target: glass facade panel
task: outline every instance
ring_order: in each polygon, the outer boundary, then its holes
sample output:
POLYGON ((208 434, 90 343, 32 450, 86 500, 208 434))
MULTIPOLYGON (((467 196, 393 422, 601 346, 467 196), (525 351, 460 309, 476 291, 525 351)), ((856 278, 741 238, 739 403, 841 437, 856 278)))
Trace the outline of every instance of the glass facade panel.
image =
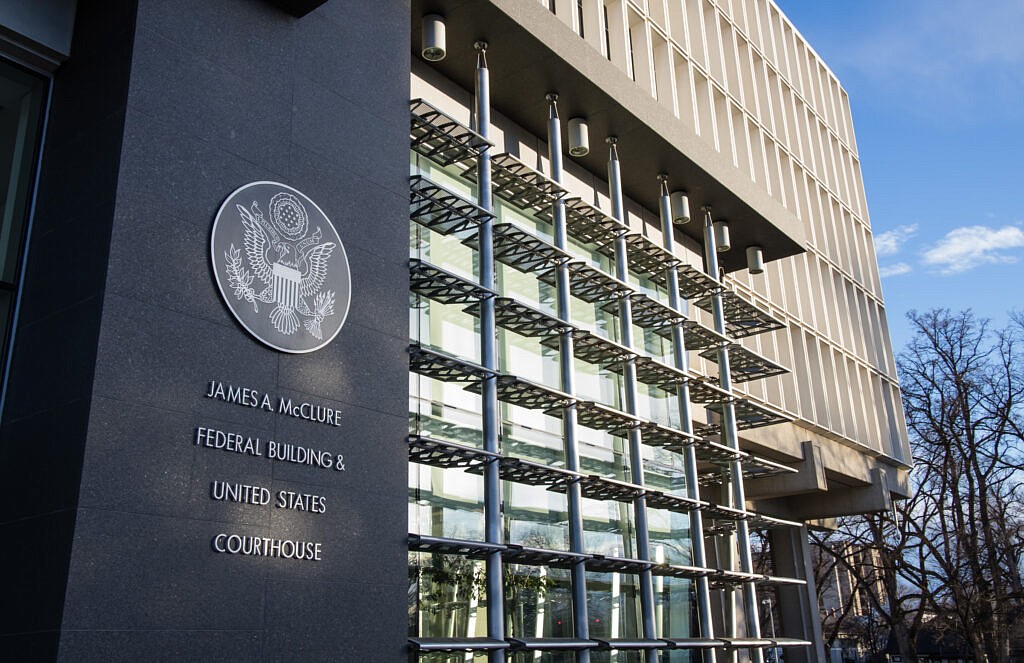
POLYGON ((699 637, 699 626, 697 622, 696 599, 693 580, 660 576, 655 578, 655 590, 658 637, 675 638, 686 638, 699 637))
POLYGON ((642 631, 640 620, 639 578, 635 574, 615 573, 591 573, 587 574, 589 628, 591 637, 605 639, 612 638, 633 639, 641 637, 642 631))
POLYGON ((0 61, 0 349, 6 350, 18 281, 38 155, 44 103, 48 84, 46 80, 33 75, 11 64, 0 61))
MULTIPOLYGON (((568 570, 539 566, 505 565, 504 572, 506 619, 506 632, 509 637, 524 638, 569 638, 574 636, 571 606, 572 594, 568 570)), ((532 657, 538 654, 531 653, 529 660, 558 660, 532 657)))
POLYGON ((551 417, 544 417, 539 426, 531 426, 506 418, 502 420, 503 432, 503 452, 509 456, 556 466, 564 464, 564 452, 560 428, 562 422, 551 417))
POLYGON ((566 498, 564 494, 548 490, 546 486, 527 485, 506 481, 503 485, 504 489, 505 541, 514 544, 549 550, 567 550, 569 546, 568 542, 566 498))
MULTIPOLYGON (((484 570, 481 562, 458 555, 423 553, 409 553, 409 632, 411 637, 438 638, 454 638, 482 636, 486 634, 486 593, 484 589, 484 570)), ((419 660, 452 661, 465 662, 465 654, 459 653, 455 659, 451 653, 437 658, 422 658, 419 660)))
POLYGON ((633 505, 622 502, 583 498, 584 526, 584 552, 615 557, 636 558, 636 553, 633 522, 633 505))
POLYGON ((443 537, 466 540, 482 540, 484 529, 483 502, 483 482, 481 477, 466 473, 457 468, 440 468, 427 465, 410 464, 410 499, 409 522, 410 532, 430 536, 443 537))

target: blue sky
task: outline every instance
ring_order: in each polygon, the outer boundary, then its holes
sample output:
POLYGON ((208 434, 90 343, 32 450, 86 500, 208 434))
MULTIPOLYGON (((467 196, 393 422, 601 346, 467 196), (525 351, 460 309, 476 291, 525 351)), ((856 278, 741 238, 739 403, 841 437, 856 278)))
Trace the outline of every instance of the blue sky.
POLYGON ((912 334, 904 316, 908 310, 941 307, 968 309, 1002 327, 1010 310, 1024 310, 1024 0, 775 0, 782 10, 830 67, 849 94, 894 349, 900 351, 912 334))

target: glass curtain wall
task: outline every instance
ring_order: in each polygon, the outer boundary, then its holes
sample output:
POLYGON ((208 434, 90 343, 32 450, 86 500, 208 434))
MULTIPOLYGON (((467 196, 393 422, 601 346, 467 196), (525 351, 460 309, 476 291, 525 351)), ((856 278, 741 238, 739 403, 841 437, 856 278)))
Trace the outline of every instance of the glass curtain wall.
MULTIPOLYGON (((486 637, 484 562, 469 555, 416 551, 410 553, 410 636, 425 638, 486 637)), ((409 532, 426 536, 479 542, 484 540, 484 489, 482 472, 462 467, 441 467, 413 462, 409 466, 409 532)), ((571 638, 573 634, 570 574, 566 567, 507 563, 504 568, 506 638, 571 638)), ((410 434, 481 449, 481 400, 471 385, 410 373, 410 434)), ((569 550, 567 499, 564 490, 507 479, 502 484, 504 543, 555 552, 569 550)), ((410 337, 412 344, 478 366, 480 348, 478 303, 446 303, 412 292, 410 304, 410 337)), ((562 422, 555 409, 538 409, 500 401, 502 456, 560 469, 565 467, 562 422)), ((601 638, 641 638, 638 574, 623 572, 588 572, 586 577, 590 635, 601 638)), ((560 390, 558 337, 523 334, 498 325, 499 371, 553 390, 560 390)), ((479 261, 473 228, 446 233, 411 221, 409 257, 475 284, 479 278, 479 261)), ((637 559, 632 502, 583 497, 585 553, 637 559)), ((630 458, 624 433, 578 427, 581 473, 624 482, 630 481, 630 458)), ((544 269, 528 269, 496 261, 496 294, 555 319, 557 301, 553 278, 545 278, 544 269)), ((658 576, 655 586, 659 637, 689 638, 696 634, 691 579, 658 576)), ((649 508, 652 554, 656 563, 692 565, 688 514, 649 508)), ((576 398, 624 411, 621 367, 575 357, 576 398)), ((412 150, 409 171, 414 181, 428 182, 475 204, 476 188, 466 162, 445 166, 412 150)), ((646 447, 643 462, 648 485, 667 494, 686 496, 683 456, 663 448, 646 447)), ((570 324, 605 341, 620 343, 616 306, 608 301, 592 302, 573 297, 570 324)), ((539 214, 502 200, 500 194, 494 198, 494 221, 553 245, 553 225, 539 214)), ((637 415, 665 426, 680 428, 676 391, 641 384, 637 415)), ((635 326, 633 352, 670 364, 673 353, 669 338, 635 326)), ((572 239, 569 256, 609 275, 615 274, 612 251, 572 239)), ((524 651, 509 653, 514 661, 575 661, 573 652, 524 651)), ((667 293, 644 276, 630 273, 630 287, 667 305, 667 293)), ((420 653, 420 660, 441 661, 487 660, 484 653, 435 653, 420 653)), ((593 651, 592 661, 642 661, 641 651, 593 651)), ((690 652, 664 652, 662 661, 690 661, 690 652)))

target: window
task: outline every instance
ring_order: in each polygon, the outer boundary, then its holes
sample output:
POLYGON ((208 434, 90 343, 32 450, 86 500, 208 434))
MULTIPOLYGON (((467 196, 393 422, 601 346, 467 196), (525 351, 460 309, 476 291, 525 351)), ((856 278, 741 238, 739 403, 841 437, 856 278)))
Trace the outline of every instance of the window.
POLYGON ((612 60, 609 22, 608 8, 606 4, 602 7, 603 15, 604 43, 606 56, 609 61, 612 60))
POLYGON ((47 87, 47 81, 11 64, 0 61, 0 343, 6 356, 21 267, 21 260, 36 168, 43 106, 47 87))

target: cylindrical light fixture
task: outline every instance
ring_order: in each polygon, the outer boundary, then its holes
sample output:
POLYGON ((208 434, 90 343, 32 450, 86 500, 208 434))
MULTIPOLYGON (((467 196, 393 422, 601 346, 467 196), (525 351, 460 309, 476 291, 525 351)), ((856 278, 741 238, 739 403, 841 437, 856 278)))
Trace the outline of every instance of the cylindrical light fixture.
POLYGON ((727 223, 723 221, 717 221, 713 223, 713 228, 715 241, 717 252, 724 252, 729 251, 731 247, 729 231, 729 227, 727 223))
POLYGON ((671 193, 670 197, 672 222, 678 225, 688 223, 691 219, 688 195, 685 191, 678 190, 671 193))
POLYGON ((433 62, 443 60, 446 55, 446 37, 444 17, 436 14, 424 15, 422 22, 422 56, 425 60, 433 62))
POLYGON ((569 154, 574 157, 579 157, 586 156, 589 152, 589 129, 586 118, 577 117, 569 119, 567 127, 568 134, 569 154))
POLYGON ((747 264, 749 273, 757 275, 764 273, 764 264, 763 251, 762 247, 754 245, 746 248, 746 252, 747 264))

